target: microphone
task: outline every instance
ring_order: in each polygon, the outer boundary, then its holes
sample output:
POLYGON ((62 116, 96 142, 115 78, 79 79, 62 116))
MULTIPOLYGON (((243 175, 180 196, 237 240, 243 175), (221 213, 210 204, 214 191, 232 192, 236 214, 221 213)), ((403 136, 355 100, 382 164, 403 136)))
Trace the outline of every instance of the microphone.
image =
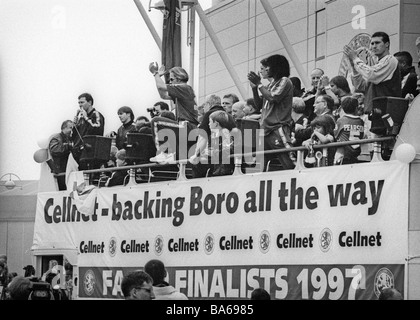
POLYGON ((80 121, 83 117, 83 115, 82 108, 79 108, 77 115, 78 121, 80 121))
POLYGON ((81 151, 84 147, 84 141, 77 128, 77 126, 74 126, 74 129, 78 135, 80 139, 82 144, 81 143, 80 149, 81 151))

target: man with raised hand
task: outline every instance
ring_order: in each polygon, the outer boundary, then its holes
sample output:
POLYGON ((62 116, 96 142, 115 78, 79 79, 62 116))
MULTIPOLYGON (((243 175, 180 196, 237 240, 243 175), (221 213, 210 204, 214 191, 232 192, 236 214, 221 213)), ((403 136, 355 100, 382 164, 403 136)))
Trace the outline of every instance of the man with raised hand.
POLYGON ((356 91, 360 91, 365 93, 365 112, 368 113, 373 109, 373 99, 377 97, 401 97, 402 93, 400 72, 397 58, 390 54, 390 37, 384 32, 377 32, 372 35, 370 47, 371 53, 377 57, 377 63, 371 67, 365 63, 357 56, 357 52, 348 45, 344 46, 344 53, 348 58, 353 72, 352 81, 356 91))

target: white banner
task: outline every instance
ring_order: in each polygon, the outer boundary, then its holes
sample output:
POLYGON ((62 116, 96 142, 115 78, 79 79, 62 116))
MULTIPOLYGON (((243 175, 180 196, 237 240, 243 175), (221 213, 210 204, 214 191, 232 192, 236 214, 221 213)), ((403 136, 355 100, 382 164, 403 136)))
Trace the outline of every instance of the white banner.
POLYGON ((386 264, 403 265, 408 251, 408 178, 409 166, 398 161, 307 169, 300 171, 281 171, 239 176, 231 176, 143 184, 133 187, 98 188, 96 205, 93 216, 78 213, 68 192, 39 193, 34 238, 34 248, 45 244, 64 243, 79 250, 79 266, 108 268, 123 267, 142 267, 150 259, 161 259, 169 267, 243 266, 298 265, 382 265, 386 264))

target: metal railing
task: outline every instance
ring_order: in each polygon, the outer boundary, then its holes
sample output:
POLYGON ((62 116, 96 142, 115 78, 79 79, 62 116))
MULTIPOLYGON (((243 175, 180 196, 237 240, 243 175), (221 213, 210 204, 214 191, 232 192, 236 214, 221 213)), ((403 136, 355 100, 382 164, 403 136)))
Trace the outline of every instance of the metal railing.
MULTIPOLYGON (((304 152, 308 150, 305 146, 298 146, 300 147, 284 148, 285 149, 259 151, 237 154, 232 154, 230 157, 235 159, 235 169, 232 175, 240 175, 247 174, 242 172, 242 159, 247 158, 255 159, 261 156, 267 155, 293 152, 297 152, 297 159, 295 168, 292 170, 299 170, 306 169, 303 158, 304 152)), ((117 167, 83 170, 82 170, 86 183, 90 184, 90 174, 111 172, 125 170, 129 172, 129 182, 124 186, 133 186, 138 184, 135 178, 136 170, 141 169, 147 169, 149 176, 153 176, 152 168, 167 168, 167 164, 147 163, 145 164, 133 165, 117 167)), ((355 141, 337 142, 321 145, 314 145, 313 150, 322 150, 332 148, 336 148, 351 145, 373 144, 373 155, 370 162, 380 162, 384 161, 381 156, 381 143, 395 140, 395 136, 387 136, 378 138, 357 140, 355 141)), ((179 168, 176 179, 178 181, 183 181, 188 180, 186 173, 186 167, 189 163, 189 159, 182 159, 170 163, 169 165, 178 165, 179 168)), ((58 174, 54 174, 54 177, 64 176, 67 173, 60 173, 58 174)))

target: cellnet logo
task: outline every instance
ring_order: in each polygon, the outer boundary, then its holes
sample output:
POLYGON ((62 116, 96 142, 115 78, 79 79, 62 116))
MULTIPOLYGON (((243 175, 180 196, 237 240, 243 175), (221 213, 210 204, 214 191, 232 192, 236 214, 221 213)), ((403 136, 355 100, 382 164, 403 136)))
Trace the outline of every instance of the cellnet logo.
POLYGON ((102 240, 102 242, 95 242, 90 240, 88 241, 81 241, 79 248, 80 249, 80 253, 85 254, 99 254, 104 253, 104 250, 105 244, 102 240))

